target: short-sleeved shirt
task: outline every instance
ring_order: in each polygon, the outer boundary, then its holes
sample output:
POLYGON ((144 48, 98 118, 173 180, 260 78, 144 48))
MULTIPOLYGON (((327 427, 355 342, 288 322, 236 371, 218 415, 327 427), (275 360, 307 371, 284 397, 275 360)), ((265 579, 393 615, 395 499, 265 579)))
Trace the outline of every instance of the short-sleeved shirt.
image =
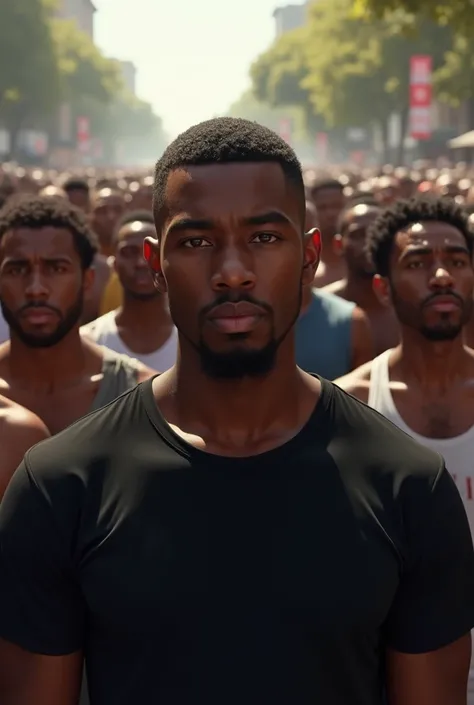
POLYGON ((193 448, 177 436, 160 415, 149 380, 30 450, 13 478, 0 508, 0 636, 34 653, 56 655, 85 651, 92 705, 122 705, 154 703, 161 705, 251 705, 274 704, 381 705, 384 695, 383 661, 386 648, 408 653, 430 652, 457 640, 474 626, 474 561, 470 533, 462 502, 440 456, 418 444, 373 410, 322 379, 322 394, 309 421, 292 440, 273 450, 247 459, 221 457, 193 448))

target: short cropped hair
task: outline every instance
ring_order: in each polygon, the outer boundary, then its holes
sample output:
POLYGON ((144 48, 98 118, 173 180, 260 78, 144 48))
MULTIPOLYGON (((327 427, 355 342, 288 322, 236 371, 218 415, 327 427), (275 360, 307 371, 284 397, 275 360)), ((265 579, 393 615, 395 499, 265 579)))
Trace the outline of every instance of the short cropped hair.
POLYGON ((176 138, 167 148, 157 163, 155 169, 153 208, 156 221, 165 204, 165 194, 169 173, 181 167, 232 163, 273 162, 279 164, 288 180, 294 188, 299 199, 302 220, 304 224, 305 210, 305 191, 301 165, 293 149, 276 133, 260 124, 239 118, 221 117, 209 120, 193 126, 176 138))
POLYGON ((139 222, 148 223, 154 226, 154 219, 152 211, 141 209, 126 212, 120 219, 117 224, 116 228, 116 232, 117 232, 127 225, 134 222, 139 222))
POLYGON ((73 237, 75 248, 80 258, 82 269, 88 269, 92 264, 98 249, 96 237, 89 227, 86 219, 81 210, 75 207, 63 198, 52 196, 28 195, 24 196, 15 196, 9 199, 0 212, 0 241, 7 231, 20 228, 40 229, 44 227, 51 227, 62 228, 70 231, 73 237))
POLYGON ((344 187, 341 182, 336 179, 326 178, 322 178, 317 180, 310 186, 309 190, 312 198, 314 198, 321 192, 327 190, 336 190, 342 193, 344 192, 344 187))
POLYGON ((62 189, 67 193, 74 191, 80 191, 89 194, 90 192, 90 188, 87 180, 77 177, 69 177, 62 185, 62 189))
POLYGON ((457 205, 454 199, 430 196, 418 196, 413 198, 396 202, 393 206, 383 211, 372 225, 369 231, 366 245, 368 254, 373 263, 378 274, 385 277, 389 276, 390 266, 390 258, 394 241, 397 234, 415 224, 423 221, 442 222, 450 225, 459 230, 465 238, 467 247, 471 256, 474 248, 474 235, 469 227, 468 218, 463 208, 457 205))

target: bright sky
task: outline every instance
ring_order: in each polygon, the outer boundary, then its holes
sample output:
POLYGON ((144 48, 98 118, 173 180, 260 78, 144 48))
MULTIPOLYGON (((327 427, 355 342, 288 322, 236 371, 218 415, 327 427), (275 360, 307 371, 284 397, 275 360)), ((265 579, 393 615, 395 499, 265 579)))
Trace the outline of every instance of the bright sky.
POLYGON ((256 56, 267 48, 273 40, 275 28, 272 14, 279 0, 93 0, 98 10, 95 17, 96 42, 107 55, 123 60, 132 60, 138 68, 137 91, 140 97, 150 101, 159 115, 163 118, 166 131, 172 137, 196 122, 224 113, 249 85, 248 68, 256 56))

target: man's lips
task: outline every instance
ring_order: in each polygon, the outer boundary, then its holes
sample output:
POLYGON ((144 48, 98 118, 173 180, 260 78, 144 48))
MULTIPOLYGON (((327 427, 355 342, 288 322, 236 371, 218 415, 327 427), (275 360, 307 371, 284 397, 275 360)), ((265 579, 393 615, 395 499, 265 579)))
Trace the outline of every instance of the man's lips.
POLYGON ((433 309, 439 312, 450 312, 458 310, 462 307, 462 303, 457 297, 451 296, 446 296, 440 295, 432 298, 426 305, 426 307, 433 309))
POLYGON ((266 312, 260 307, 254 304, 247 302, 240 302, 236 303, 227 303, 214 307, 208 317, 211 323, 222 332, 227 334, 238 333, 247 333, 254 329, 266 312))
POLYGON ((45 308, 29 308, 22 312, 21 317, 25 319, 29 322, 38 325, 48 323, 51 319, 56 317, 56 314, 51 309, 45 308))

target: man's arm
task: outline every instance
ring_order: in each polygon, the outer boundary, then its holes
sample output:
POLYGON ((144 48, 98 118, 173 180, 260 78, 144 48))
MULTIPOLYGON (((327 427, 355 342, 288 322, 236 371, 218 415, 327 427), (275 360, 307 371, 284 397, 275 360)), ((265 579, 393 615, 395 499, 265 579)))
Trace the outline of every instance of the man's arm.
POLYGON ((421 654, 405 654, 389 650, 387 664, 387 690, 389 698, 389 705, 466 705, 466 695, 471 653, 471 635, 467 634, 445 647, 432 652, 421 654))
POLYGON ((12 405, 5 408, 0 419, 0 444, 2 451, 0 455, 0 502, 14 472, 21 462, 25 454, 32 446, 50 436, 48 429, 42 421, 34 414, 26 409, 12 405))
POLYGON ((470 530, 462 501, 451 477, 443 465, 429 493, 423 488, 426 484, 422 477, 406 480, 406 487, 401 489, 404 532, 406 536, 403 567, 399 585, 386 625, 387 653, 387 688, 389 705, 466 705, 466 697, 471 650, 470 632, 474 625, 474 556, 470 530))
POLYGON ((30 653, 13 644, 0 639, 0 702, 4 705, 57 705, 77 705, 79 697, 83 664, 83 658, 80 651, 67 656, 47 656, 30 653))
POLYGON ((60 533, 48 499, 37 476, 33 475, 28 463, 29 453, 11 478, 0 507, 0 705, 77 705, 80 692, 85 624, 85 604, 66 542, 60 533))
POLYGON ((365 313, 359 307, 355 307, 352 315, 351 336, 351 369, 355 369, 374 358, 374 343, 370 323, 365 313))

